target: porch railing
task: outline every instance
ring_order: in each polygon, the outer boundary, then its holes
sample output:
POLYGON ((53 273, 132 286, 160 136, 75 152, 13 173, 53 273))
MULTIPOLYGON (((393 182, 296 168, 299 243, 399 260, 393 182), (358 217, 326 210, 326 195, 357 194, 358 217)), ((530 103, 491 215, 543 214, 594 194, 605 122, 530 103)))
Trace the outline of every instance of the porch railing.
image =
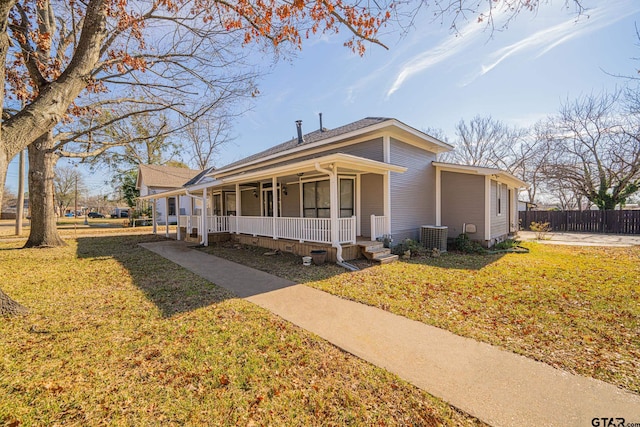
POLYGON ((338 218, 339 230, 339 243, 347 243, 356 244, 356 215, 348 218, 338 218))
POLYGON ((331 243, 331 220, 328 218, 308 218, 286 217, 276 218, 276 237, 294 240, 323 243, 331 243))
POLYGON ((377 216, 372 214, 370 224, 371 222, 371 240, 373 241, 384 236, 385 235, 389 234, 389 230, 387 229, 387 225, 386 216, 377 216))
POLYGON ((207 216, 207 228, 209 233, 216 233, 229 232, 230 228, 229 223, 229 218, 231 217, 225 216, 207 216))
MULTIPOLYGON (((297 240, 301 242, 311 242, 331 244, 331 220, 326 218, 272 217, 243 216, 208 216, 207 221, 207 228, 209 233, 217 233, 226 232, 246 234, 254 236, 261 236, 297 240)), ((339 243, 356 243, 356 216, 348 218, 338 218, 338 233, 339 243)), ((197 228, 200 235, 200 216, 180 216, 180 226, 186 228, 190 233, 193 228, 197 228)))

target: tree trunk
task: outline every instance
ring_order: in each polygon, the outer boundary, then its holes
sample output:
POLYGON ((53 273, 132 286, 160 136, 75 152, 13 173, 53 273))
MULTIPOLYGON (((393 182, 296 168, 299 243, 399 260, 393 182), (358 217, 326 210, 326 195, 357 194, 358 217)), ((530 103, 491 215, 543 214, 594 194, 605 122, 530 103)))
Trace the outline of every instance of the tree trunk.
POLYGON ((0 289, 0 317, 5 317, 19 315, 28 313, 28 309, 18 303, 14 301, 10 298, 0 289))
POLYGON ((8 171, 9 160, 4 152, 0 150, 0 206, 2 206, 3 199, 4 195, 4 191, 7 173, 8 171))
POLYGON ((59 236, 56 221, 54 195, 54 167, 59 157, 53 151, 54 143, 51 132, 47 132, 28 146, 29 168, 29 191, 31 218, 30 235, 25 247, 55 247, 67 245, 59 236))

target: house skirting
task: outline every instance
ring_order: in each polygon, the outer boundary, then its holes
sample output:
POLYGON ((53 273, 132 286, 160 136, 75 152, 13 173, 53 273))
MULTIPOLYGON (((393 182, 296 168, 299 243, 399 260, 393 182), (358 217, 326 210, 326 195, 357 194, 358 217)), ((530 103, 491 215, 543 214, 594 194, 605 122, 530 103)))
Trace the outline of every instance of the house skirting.
MULTIPOLYGON (((312 250, 327 250, 327 261, 332 262, 337 262, 336 248, 326 244, 306 242, 302 243, 295 241, 283 239, 275 239, 268 237, 252 236, 239 234, 241 235, 231 235, 231 240, 239 242, 237 243, 263 247, 272 250, 278 250, 301 256, 309 256, 312 250)), ((342 244, 342 256, 344 260, 353 260, 361 257, 361 251, 359 245, 349 244, 342 244)))

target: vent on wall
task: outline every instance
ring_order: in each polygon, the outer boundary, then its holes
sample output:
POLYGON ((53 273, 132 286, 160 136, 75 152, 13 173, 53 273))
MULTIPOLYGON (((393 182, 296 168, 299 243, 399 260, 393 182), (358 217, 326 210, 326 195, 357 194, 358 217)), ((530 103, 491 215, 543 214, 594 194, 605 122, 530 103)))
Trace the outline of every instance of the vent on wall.
POLYGON ((420 238, 422 246, 427 249, 432 249, 436 248, 443 252, 447 251, 447 243, 448 227, 444 226, 438 226, 426 225, 421 227, 421 231, 420 238))

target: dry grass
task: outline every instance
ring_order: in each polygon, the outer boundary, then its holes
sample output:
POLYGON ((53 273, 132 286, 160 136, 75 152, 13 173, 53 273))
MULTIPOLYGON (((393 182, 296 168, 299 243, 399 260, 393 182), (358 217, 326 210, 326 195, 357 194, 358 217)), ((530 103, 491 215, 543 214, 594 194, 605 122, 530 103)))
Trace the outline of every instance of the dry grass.
POLYGON ((457 334, 487 342, 566 370, 600 379, 635 392, 640 392, 640 247, 614 248, 558 246, 527 243, 530 254, 486 255, 463 255, 451 253, 438 258, 427 258, 374 267, 355 273, 347 273, 335 266, 302 268, 299 264, 299 257, 260 257, 256 251, 244 252, 227 248, 216 248, 209 250, 219 255, 346 298, 374 306, 445 329, 457 334))
POLYGON ((480 423, 384 371, 343 352, 320 339, 243 300, 233 298, 225 291, 136 245, 140 240, 153 240, 151 236, 77 238, 67 248, 18 250, 19 242, 0 244, 2 289, 32 310, 29 316, 0 320, 0 424, 13 425, 376 425, 476 425, 480 423))

